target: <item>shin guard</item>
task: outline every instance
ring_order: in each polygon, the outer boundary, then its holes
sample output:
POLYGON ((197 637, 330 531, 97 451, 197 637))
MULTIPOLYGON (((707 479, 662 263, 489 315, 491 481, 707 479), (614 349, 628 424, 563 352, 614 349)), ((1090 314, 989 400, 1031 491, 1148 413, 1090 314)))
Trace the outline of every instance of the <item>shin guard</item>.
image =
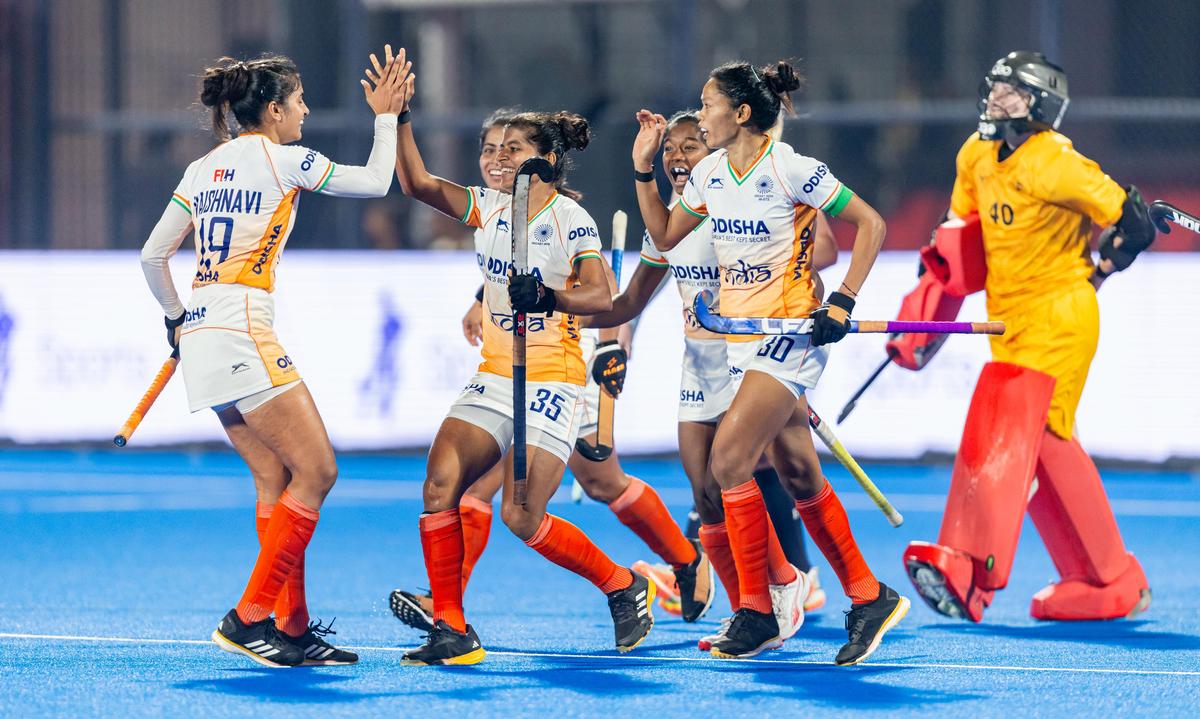
POLYGON ((990 603, 991 593, 1007 584, 1034 473, 1055 380, 1048 375, 1011 364, 990 362, 983 368, 971 402, 953 472, 946 507, 937 544, 913 543, 903 555, 910 577, 929 605, 941 613, 981 621, 983 607, 990 603))
POLYGON ((1036 618, 1051 620, 1076 619, 1113 619, 1141 612, 1149 602, 1148 584, 1140 565, 1126 550, 1096 467, 1076 439, 1064 440, 1046 431, 1037 461, 1038 488, 1029 502, 1029 513, 1063 581, 1042 589, 1033 600, 1030 613, 1036 618))

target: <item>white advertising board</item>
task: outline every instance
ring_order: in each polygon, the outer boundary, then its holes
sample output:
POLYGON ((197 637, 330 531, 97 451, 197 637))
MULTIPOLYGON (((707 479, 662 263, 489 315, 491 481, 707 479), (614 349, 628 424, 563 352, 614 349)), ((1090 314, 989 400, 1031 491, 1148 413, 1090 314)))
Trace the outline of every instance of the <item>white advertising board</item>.
MULTIPOLYGON (((279 266, 276 332, 312 391, 338 449, 426 448, 446 411, 478 364, 478 351, 463 340, 460 321, 480 280, 474 256, 468 253, 290 251, 279 266)), ((168 352, 159 308, 146 288, 135 252, 0 252, 0 439, 21 443, 107 441, 142 394, 168 352)), ((1131 270, 1110 280, 1100 293, 1102 336, 1078 416, 1079 435, 1088 449, 1100 457, 1152 461, 1175 457, 1200 458, 1200 394, 1192 383, 1200 350, 1195 314, 1200 305, 1200 256, 1183 253, 1144 256, 1131 270)), ((856 456, 904 458, 955 450, 976 376, 988 356, 988 341, 981 337, 952 337, 927 369, 916 373, 889 366, 837 433, 856 456)), ((675 416, 682 342, 678 295, 669 287, 654 302, 638 328, 625 392, 617 406, 617 444, 625 453, 675 450, 675 416)), ((811 403, 831 422, 846 400, 882 359, 885 336, 852 336, 838 344, 811 403)), ((181 378, 174 379, 133 438, 137 446, 223 439, 219 425, 210 412, 187 413, 181 378)), ((882 254, 853 314, 860 319, 890 319, 915 281, 915 253, 882 254)), ((189 286, 191 255, 183 253, 171 263, 179 288, 189 286)), ((969 297, 960 318, 984 319, 983 297, 969 297)), ((828 286, 837 286, 848 256, 824 273, 828 286)))

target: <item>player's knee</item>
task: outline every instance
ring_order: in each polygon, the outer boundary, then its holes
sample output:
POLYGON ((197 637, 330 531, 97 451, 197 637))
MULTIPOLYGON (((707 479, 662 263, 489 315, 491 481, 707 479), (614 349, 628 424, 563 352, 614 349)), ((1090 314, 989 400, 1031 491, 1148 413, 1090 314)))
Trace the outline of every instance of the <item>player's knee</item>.
POLYGON ((317 464, 313 472, 316 482, 320 488, 327 492, 332 488, 336 481, 338 476, 338 466, 335 458, 331 453, 326 457, 322 458, 317 464))
POLYGON ((505 502, 501 510, 502 520, 511 532, 521 540, 527 542, 536 534, 544 516, 544 511, 535 511, 516 505, 511 502, 505 502))
POLYGON ((618 477, 600 476, 592 476, 584 478, 576 475, 586 495, 592 500, 605 504, 610 504, 622 495, 629 485, 629 478, 623 475, 618 477))
POLYGON ((423 489, 424 510, 432 512, 442 511, 454 508, 458 505, 460 484, 459 479, 454 473, 443 471, 432 465, 428 469, 423 489))
POLYGON ((715 445, 710 460, 710 469, 720 487, 724 489, 730 488, 744 482, 752 476, 754 470, 755 458, 750 458, 732 448, 727 451, 719 451, 715 445))

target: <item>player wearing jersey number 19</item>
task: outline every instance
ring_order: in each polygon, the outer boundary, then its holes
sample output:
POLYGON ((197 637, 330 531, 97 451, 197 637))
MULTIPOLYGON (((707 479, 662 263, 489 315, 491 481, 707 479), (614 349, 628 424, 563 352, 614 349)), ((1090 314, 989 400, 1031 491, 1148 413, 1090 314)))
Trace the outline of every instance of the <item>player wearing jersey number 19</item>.
POLYGON ((257 562, 239 604, 226 615, 211 636, 222 649, 244 655, 268 667, 355 663, 358 656, 326 643, 330 628, 310 623, 305 599, 304 552, 318 521, 320 509, 337 476, 336 460, 320 415, 291 358, 283 350, 273 333, 275 266, 293 227, 299 190, 351 197, 382 197, 390 187, 397 117, 406 107, 408 65, 402 52, 396 59, 386 47, 386 65, 372 83, 363 82, 367 102, 376 114, 374 143, 366 167, 337 165, 316 152, 296 145, 307 110, 298 70, 291 60, 278 56, 240 62, 227 58, 204 73, 201 102, 212 110, 213 128, 222 144, 190 165, 142 251, 143 273, 166 315, 169 343, 178 349, 191 411, 212 408, 253 476, 257 494, 256 526, 260 545, 257 562), (197 248, 197 270, 188 308, 181 303, 168 270, 169 259, 192 234, 197 248), (235 116, 242 133, 231 139, 227 115, 235 116))
MULTIPOLYGON (((768 133, 782 109, 790 109, 790 93, 800 86, 792 65, 782 62, 761 69, 742 62, 716 67, 701 92, 700 126, 708 146, 716 150, 694 167, 681 201, 669 210, 650 182, 635 183, 644 223, 659 249, 668 253, 708 217, 721 275, 721 310, 728 316, 812 317, 816 324, 812 335, 729 343, 730 363, 745 370, 740 385, 713 441, 710 467, 720 487, 739 582, 740 606, 724 638, 712 646, 717 657, 751 656, 778 641, 780 628, 771 608, 768 563, 768 517, 752 473, 764 450, 792 496, 809 532, 834 569, 853 605, 847 617, 848 640, 836 657, 838 665, 861 663, 877 648, 883 635, 907 613, 908 601, 875 579, 853 539, 844 509, 823 476, 808 427, 804 390, 815 386, 829 354, 824 345, 841 339, 847 332, 850 311, 882 244, 885 227, 877 212, 838 181, 825 164, 799 154, 783 142, 774 142, 768 133), (811 266, 811 226, 818 210, 857 226, 850 266, 842 286, 823 305, 815 295, 811 266)), ((666 127, 663 118, 643 109, 633 154, 635 173, 649 173, 666 127)))
POLYGON ((459 504, 465 490, 495 464, 512 441, 512 309, 529 313, 527 339, 528 496, 525 506, 512 503, 513 477, 511 459, 507 460, 502 518, 510 530, 545 558, 586 578, 607 595, 618 651, 629 651, 643 640, 652 626, 653 587, 643 577, 615 564, 576 527, 547 513, 545 507, 559 485, 574 442, 575 409, 584 378, 577 316, 610 309, 611 295, 601 262, 596 224, 571 196, 576 194, 565 185, 568 151, 585 149, 591 137, 586 119, 569 112, 519 114, 509 120, 497 157, 505 187, 511 189, 517 168, 527 159, 540 156, 553 166, 556 178, 551 184, 531 177, 529 217, 512 217, 510 195, 483 188, 462 186, 430 174, 424 166, 409 124, 399 126, 396 172, 405 193, 481 231, 475 238, 484 281, 483 363, 439 429, 429 454, 420 529, 434 607, 434 623, 425 645, 405 653, 405 665, 469 664, 481 661, 485 655, 474 629, 466 623, 462 600, 463 532, 459 504), (510 276, 512 225, 517 221, 529 224, 529 275, 510 276))

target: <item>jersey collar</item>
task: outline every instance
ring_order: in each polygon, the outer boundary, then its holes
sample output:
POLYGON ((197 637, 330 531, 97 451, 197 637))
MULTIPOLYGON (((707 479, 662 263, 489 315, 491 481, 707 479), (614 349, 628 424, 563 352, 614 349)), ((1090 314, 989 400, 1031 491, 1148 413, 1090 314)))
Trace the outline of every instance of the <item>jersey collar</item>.
POLYGON ((745 180, 756 168, 769 153, 773 149, 774 143, 774 139, 768 139, 763 145, 755 158, 745 172, 739 172, 734 166, 727 152, 726 159, 730 172, 736 184, 741 185, 745 180))

